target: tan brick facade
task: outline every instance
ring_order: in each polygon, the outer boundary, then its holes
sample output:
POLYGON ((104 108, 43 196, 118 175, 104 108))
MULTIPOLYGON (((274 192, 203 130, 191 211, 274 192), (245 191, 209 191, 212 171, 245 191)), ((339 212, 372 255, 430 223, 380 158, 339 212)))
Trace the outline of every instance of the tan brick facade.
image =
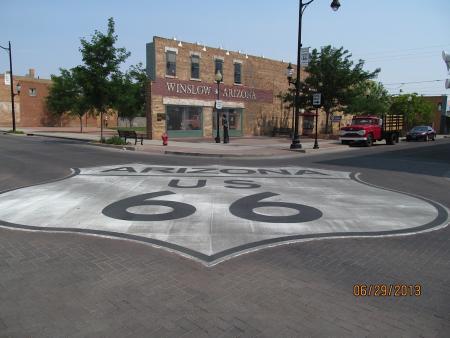
MULTIPOLYGON (((292 123, 292 109, 287 108, 281 101, 279 95, 288 91, 289 87, 286 76, 287 63, 206 46, 157 37, 153 37, 153 42, 147 44, 147 72, 151 80, 147 95, 147 128, 149 138, 159 139, 162 133, 168 131, 167 106, 194 106, 203 108, 201 137, 213 137, 214 102, 216 98, 215 65, 215 59, 223 60, 223 81, 221 85, 220 96, 225 108, 231 108, 242 109, 242 122, 241 135, 247 136, 270 135, 274 127, 290 127, 292 123), (166 75, 166 52, 176 53, 176 76, 166 75), (198 56, 200 60, 200 79, 191 79, 191 59, 192 55, 198 56), (234 63, 241 63, 241 84, 234 84, 234 63)), ((319 115, 319 126, 324 126, 324 113, 319 115)), ((302 69, 302 79, 307 75, 302 69)), ((338 131, 337 124, 334 129, 338 131)))

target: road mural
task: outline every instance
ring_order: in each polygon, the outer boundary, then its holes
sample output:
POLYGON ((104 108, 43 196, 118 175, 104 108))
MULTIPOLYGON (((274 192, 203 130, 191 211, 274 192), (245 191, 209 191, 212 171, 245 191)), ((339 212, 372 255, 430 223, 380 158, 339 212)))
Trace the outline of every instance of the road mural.
POLYGON ((351 173, 299 167, 269 168, 254 168, 221 166, 191 167, 153 166, 144 163, 76 169, 71 177, 57 181, 0 193, 0 226, 34 230, 76 232, 118 237, 144 242, 173 251, 208 265, 213 265, 239 254, 274 245, 321 238, 334 238, 354 236, 388 236, 415 233, 437 229, 448 224, 449 218, 447 209, 437 203, 417 197, 368 185, 360 181, 351 173))

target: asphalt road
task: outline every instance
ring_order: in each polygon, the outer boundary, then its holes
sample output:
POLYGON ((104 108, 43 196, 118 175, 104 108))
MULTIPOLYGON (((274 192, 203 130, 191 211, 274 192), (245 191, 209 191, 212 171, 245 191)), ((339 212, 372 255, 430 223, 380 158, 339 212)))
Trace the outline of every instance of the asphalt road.
MULTIPOLYGON (((74 234, 29 232, 0 228, 0 336, 12 337, 107 336, 181 336, 185 337, 228 336, 270 337, 281 336, 447 336, 450 331, 450 231, 449 227, 440 230, 404 237, 328 239, 275 247, 243 255, 210 268, 177 255, 136 242, 74 234), (422 285, 421 296, 395 297, 354 297, 354 284, 422 285)), ((360 172, 362 180, 376 185, 429 198, 450 209, 450 140, 441 140, 434 143, 403 143, 393 147, 382 145, 350 152, 317 155, 286 159, 225 159, 158 156, 100 148, 77 142, 41 138, 1 135, 0 140, 0 190, 4 191, 67 176, 72 168, 138 163, 172 166, 224 165, 253 167, 298 166, 343 171, 360 172)))

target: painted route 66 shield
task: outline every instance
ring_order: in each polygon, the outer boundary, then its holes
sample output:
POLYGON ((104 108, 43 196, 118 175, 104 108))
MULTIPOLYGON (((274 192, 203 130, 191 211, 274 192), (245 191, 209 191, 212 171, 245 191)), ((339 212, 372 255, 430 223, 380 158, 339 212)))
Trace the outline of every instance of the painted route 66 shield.
POLYGON ((448 210, 435 202, 406 194, 383 189, 365 184, 349 173, 297 167, 273 168, 254 168, 215 166, 205 167, 165 167, 140 164, 77 169, 69 178, 53 182, 6 192, 0 195, 0 225, 10 227, 34 230, 78 232, 137 240, 174 251, 209 265, 213 265, 237 254, 279 244, 322 238, 334 238, 350 236, 386 236, 415 233, 437 229, 447 225, 449 221, 448 210))

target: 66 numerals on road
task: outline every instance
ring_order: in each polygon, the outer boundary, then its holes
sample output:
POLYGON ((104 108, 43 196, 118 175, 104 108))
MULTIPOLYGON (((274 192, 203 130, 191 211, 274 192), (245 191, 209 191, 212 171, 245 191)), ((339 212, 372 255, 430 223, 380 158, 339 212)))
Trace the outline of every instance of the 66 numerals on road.
MULTIPOLYGON (((102 210, 103 214, 111 218, 128 221, 148 222, 151 221, 167 221, 185 218, 192 215, 196 212, 196 208, 189 204, 181 202, 164 200, 155 198, 173 195, 176 193, 169 191, 163 191, 143 194, 127 198, 116 202, 109 205, 102 210), (127 209, 140 206, 161 206, 173 209, 166 213, 143 214, 131 212, 127 209)), ((315 208, 301 204, 293 203, 269 201, 263 201, 264 199, 280 195, 272 192, 264 192, 241 198, 232 203, 229 208, 230 213, 240 218, 252 221, 271 223, 301 223, 313 221, 322 217, 322 212, 315 208), (279 208, 286 208, 296 210, 296 214, 285 216, 275 216, 259 214, 253 210, 264 207, 279 208)))

